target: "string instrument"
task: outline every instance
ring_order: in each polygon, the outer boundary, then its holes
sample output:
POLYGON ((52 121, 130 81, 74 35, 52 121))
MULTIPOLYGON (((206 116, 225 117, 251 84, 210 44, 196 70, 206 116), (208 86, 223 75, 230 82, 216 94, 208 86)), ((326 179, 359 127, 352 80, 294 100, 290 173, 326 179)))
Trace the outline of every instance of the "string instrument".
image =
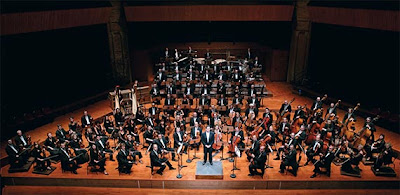
POLYGON ((295 98, 293 98, 284 108, 281 113, 276 112, 277 118, 276 123, 278 123, 279 124, 282 120, 283 118, 287 118, 288 114, 289 116, 290 114, 291 113, 287 112, 287 107, 288 109, 289 105, 295 101, 295 98))
MULTIPOLYGON (((338 100, 335 104, 333 108, 334 111, 339 105, 341 101, 342 100, 338 100)), ((328 116, 328 118, 326 119, 334 120, 335 115, 332 115, 328 116)), ((329 111, 330 108, 328 108, 328 110, 329 111)), ((327 115, 328 113, 327 111, 327 115)))
MULTIPOLYGON (((193 143, 191 144, 196 144, 201 142, 200 132, 198 131, 195 136, 193 140, 192 138, 193 143)), ((215 138, 217 137, 216 135, 215 138)))
MULTIPOLYGON (((291 128, 291 132, 296 134, 300 129, 301 125, 304 123, 304 119, 300 117, 296 119, 292 122, 291 128)), ((301 107, 300 110, 302 110, 307 106, 305 105, 301 107)))
POLYGON ((27 140, 27 145, 32 145, 32 140, 30 135, 28 135, 26 136, 27 140))
POLYGON ((221 142, 222 136, 222 134, 220 133, 216 133, 214 139, 215 139, 213 144, 212 147, 214 150, 220 150, 223 144, 222 140, 221 142))
POLYGON ((239 135, 237 136, 233 136, 231 144, 229 146, 228 151, 232 153, 235 153, 235 149, 240 142, 241 140, 240 136, 239 135))
MULTIPOLYGON (((371 131, 370 127, 366 126, 367 127, 363 127, 361 131, 357 134, 356 132, 355 136, 357 137, 354 141, 354 146, 358 146, 360 144, 364 146, 365 146, 367 142, 371 136, 372 135, 372 131, 371 131)), ((377 122, 375 121, 379 120, 380 116, 379 115, 374 118, 373 118, 371 122, 377 122)))
POLYGON ((135 160, 133 154, 134 152, 133 151, 129 151, 128 155, 127 156, 127 160, 130 161, 134 161, 135 160))
POLYGON ((315 122, 310 125, 312 126, 309 126, 306 139, 305 142, 307 144, 311 144, 316 138, 316 137, 320 130, 320 124, 316 122, 315 122))
POLYGON ((260 146, 266 146, 272 139, 271 135, 269 133, 268 135, 264 137, 264 138, 260 140, 260 146))
MULTIPOLYGON (((345 119, 344 124, 343 122, 342 127, 344 127, 348 129, 350 129, 350 126, 352 129, 355 125, 354 121, 350 121, 350 119, 353 117, 347 117, 349 118, 345 119)), ((350 115, 351 115, 359 108, 360 104, 359 102, 353 109, 351 113, 347 113, 350 115)))

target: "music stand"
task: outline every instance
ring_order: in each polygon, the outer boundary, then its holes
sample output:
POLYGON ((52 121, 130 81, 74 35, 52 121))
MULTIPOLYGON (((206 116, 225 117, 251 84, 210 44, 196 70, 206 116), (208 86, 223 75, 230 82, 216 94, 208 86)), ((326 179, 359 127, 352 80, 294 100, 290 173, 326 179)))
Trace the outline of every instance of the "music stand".
POLYGON ((183 145, 183 144, 177 149, 178 161, 178 176, 177 174, 176 178, 181 179, 182 177, 181 173, 180 172, 181 169, 185 167, 186 167, 188 166, 183 166, 181 152, 183 145))

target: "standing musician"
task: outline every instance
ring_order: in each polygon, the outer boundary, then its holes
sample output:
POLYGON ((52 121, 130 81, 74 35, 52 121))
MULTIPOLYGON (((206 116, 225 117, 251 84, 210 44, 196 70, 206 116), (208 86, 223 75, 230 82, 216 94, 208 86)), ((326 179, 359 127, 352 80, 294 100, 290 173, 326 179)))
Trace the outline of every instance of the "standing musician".
POLYGON ((160 153, 158 153, 158 146, 157 144, 153 144, 153 149, 150 154, 151 164, 152 167, 156 166, 161 168, 157 170, 157 174, 163 175, 163 173, 162 173, 166 167, 166 165, 168 166, 170 170, 175 170, 175 169, 168 160, 169 159, 164 158, 160 158, 160 153))
POLYGON ((337 111, 335 105, 335 103, 331 103, 329 107, 330 108, 327 108, 326 112, 325 117, 328 115, 334 114, 337 115, 337 111))
POLYGON ((77 131, 78 125, 78 123, 73 119, 75 118, 71 116, 69 119, 70 119, 69 125, 68 125, 70 130, 71 128, 73 131, 77 131))
POLYGON ((373 153, 380 153, 385 149, 385 145, 384 134, 381 134, 378 139, 379 140, 374 141, 370 146, 368 143, 365 147, 366 155, 366 159, 368 162, 371 158, 373 153))
POLYGON ((82 127, 87 127, 91 125, 92 125, 93 118, 89 115, 87 111, 85 110, 82 117, 81 116, 81 121, 82 127))
MULTIPOLYGON (((285 100, 283 104, 282 104, 280 109, 279 112, 279 113, 283 113, 282 116, 286 113, 288 112, 291 113, 292 109, 290 104, 289 104, 287 100, 285 100)), ((290 120, 290 114, 286 116, 287 120, 290 120)))
POLYGON ((187 142, 183 142, 184 140, 184 136, 186 137, 187 135, 183 133, 180 129, 180 127, 176 127, 176 130, 173 136, 174 140, 174 148, 177 149, 183 144, 184 145, 184 149, 183 151, 186 155, 187 153, 188 144, 187 142))
MULTIPOLYGON (((250 148, 246 151, 248 161, 250 162, 254 157, 255 154, 259 152, 258 151, 260 148, 260 143, 257 139, 257 136, 255 135, 253 135, 251 140, 252 144, 250 148)), ((250 172, 251 174, 251 171, 250 172)))
POLYGON ((107 147, 109 147, 108 140, 104 141, 100 138, 102 137, 98 135, 96 138, 95 145, 97 145, 97 147, 101 152, 105 154, 105 153, 109 153, 109 156, 111 161, 116 161, 113 158, 113 152, 112 150, 107 147))
POLYGON ((118 154, 117 153, 118 168, 119 172, 125 173, 129 174, 133 165, 133 161, 132 160, 128 160, 129 153, 128 152, 126 149, 126 148, 125 144, 122 143, 120 147, 121 148, 118 154))
POLYGON ((95 144, 93 144, 90 149, 90 160, 89 164, 92 165, 96 165, 100 167, 100 169, 98 169, 106 175, 108 175, 108 173, 105 168, 105 155, 99 150, 95 144))
POLYGON ((285 153, 284 152, 283 157, 280 166, 280 173, 283 173, 286 167, 287 166, 291 166, 292 168, 293 169, 289 171, 295 176, 297 176, 298 164, 296 160, 297 151, 296 150, 294 145, 292 143, 289 147, 289 150, 287 154, 285 153))
POLYGON ((355 116, 353 108, 348 108, 348 111, 344 116, 342 123, 345 123, 346 120, 354 119, 352 120, 356 121, 356 116, 355 116))
POLYGON ((367 128, 371 131, 371 135, 370 136, 367 140, 368 141, 373 140, 371 141, 375 140, 374 132, 376 132, 375 124, 372 121, 371 117, 367 117, 365 122, 363 128, 367 128))
POLYGON ((158 150, 157 152, 161 154, 161 153, 165 153, 170 152, 172 153, 172 161, 178 161, 175 158, 175 152, 174 148, 169 148, 168 146, 168 142, 162 134, 158 134, 158 135, 157 139, 154 140, 154 144, 158 145, 158 150))
POLYGON ((377 159, 374 164, 373 168, 377 171, 383 166, 381 165, 388 165, 392 163, 392 159, 395 155, 390 143, 385 143, 385 147, 384 148, 380 153, 377 159))
MULTIPOLYGON (((198 122, 194 122, 194 125, 191 130, 191 138, 193 139, 197 139, 199 135, 200 137, 202 134, 202 130, 200 126, 199 128, 199 124, 198 122)), ((196 142, 198 143, 193 143, 192 146, 192 148, 197 148, 195 149, 199 150, 200 144, 200 142, 196 142)))
POLYGON ((320 97, 318 97, 317 96, 316 101, 315 100, 311 107, 311 110, 316 111, 317 109, 321 109, 322 107, 322 102, 320 97))
POLYGON ((307 150, 306 152, 307 160, 304 166, 307 166, 309 162, 311 162, 313 160, 314 156, 319 154, 320 153, 323 146, 323 143, 320 138, 321 138, 321 135, 319 133, 317 136, 316 134, 316 139, 309 145, 307 150))
POLYGON ((300 118, 305 119, 305 111, 304 113, 303 109, 301 105, 298 105, 297 108, 298 109, 294 112, 293 121, 300 118))
POLYGON ((267 155, 265 151, 265 146, 261 146, 259 150, 257 153, 253 153, 249 156, 251 157, 250 162, 251 162, 249 166, 249 170, 250 174, 247 176, 252 176, 260 174, 261 173, 258 173, 257 169, 264 169, 265 163, 267 159, 267 155))
POLYGON ((20 153, 17 146, 13 144, 12 140, 10 138, 6 147, 6 152, 9 158, 10 168, 18 168, 24 165, 27 159, 27 152, 24 152, 24 155, 20 154, 23 152, 20 153))
POLYGON ((65 170, 69 170, 73 172, 75 174, 77 174, 77 168, 79 168, 79 167, 75 159, 72 159, 70 154, 65 145, 65 143, 61 143, 60 148, 60 153, 59 151, 61 163, 63 169, 65 170))
POLYGON ((213 166, 212 157, 212 146, 214 142, 214 132, 211 132, 210 130, 210 126, 207 126, 205 132, 201 134, 201 141, 203 145, 204 149, 204 158, 203 165, 205 165, 208 157, 211 166, 212 164, 213 166))
POLYGON ((39 144, 35 142, 34 145, 34 147, 32 151, 32 155, 35 159, 36 165, 37 163, 36 168, 37 168, 41 171, 42 171, 46 170, 44 169, 51 170, 51 163, 49 159, 45 160, 46 156, 45 155, 45 148, 41 148, 39 144))
POLYGON ((332 144, 330 147, 329 145, 328 151, 324 154, 320 153, 320 160, 315 161, 313 162, 315 167, 313 171, 315 173, 309 178, 313 178, 317 176, 317 174, 321 174, 321 172, 320 167, 325 168, 327 169, 327 173, 326 173, 329 178, 330 176, 330 169, 331 163, 335 157, 334 151, 334 147, 332 144))

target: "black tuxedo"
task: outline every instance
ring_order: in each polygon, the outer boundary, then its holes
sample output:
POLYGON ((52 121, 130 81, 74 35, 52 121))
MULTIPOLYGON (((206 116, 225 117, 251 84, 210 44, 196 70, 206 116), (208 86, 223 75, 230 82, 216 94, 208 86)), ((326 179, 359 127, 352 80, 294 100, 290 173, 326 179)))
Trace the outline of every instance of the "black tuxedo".
POLYGON ((265 151, 263 152, 257 152, 259 153, 254 155, 256 156, 253 158, 254 164, 250 164, 249 166, 249 170, 250 174, 255 174, 257 172, 256 169, 260 169, 264 170, 265 163, 267 159, 267 155, 265 151))
POLYGON ((154 121, 151 117, 147 117, 145 120, 145 124, 148 126, 154 127, 155 126, 155 122, 154 121))
POLYGON ((15 141, 16 145, 19 146, 28 147, 29 145, 27 137, 24 135, 20 136, 22 137, 18 136, 16 137, 14 141, 15 141), (24 139, 25 143, 23 141, 24 139))
POLYGON ((61 161, 61 165, 63 170, 67 170, 76 171, 76 170, 78 167, 78 166, 75 160, 70 161, 71 156, 67 155, 68 151, 65 149, 60 149, 59 152, 59 156, 61 161))
POLYGON ((158 112, 158 108, 156 107, 153 107, 149 108, 148 112, 153 116, 155 116, 158 112))
POLYGON ((327 107, 326 114, 324 115, 332 114, 332 113, 336 115, 337 115, 337 111, 336 108, 330 107, 328 109, 327 107))
POLYGON ((199 99, 199 104, 203 106, 205 105, 209 105, 210 100, 206 97, 203 98, 203 97, 199 99))
POLYGON ((218 99, 218 105, 221 106, 227 106, 228 104, 228 102, 226 98, 222 98, 218 99))
POLYGON ((179 148, 180 146, 180 144, 184 144, 184 150, 182 151, 186 152, 187 150, 187 144, 188 143, 184 142, 183 143, 184 135, 183 131, 181 131, 179 132, 181 136, 181 140, 179 140, 179 137, 177 132, 176 131, 173 135, 174 141, 174 148, 179 148))
MULTIPOLYGON (((258 111, 259 112, 257 108, 253 108, 253 112, 254 112, 256 119, 258 115, 258 111)), ((247 108, 245 113, 246 115, 247 116, 248 116, 250 112, 250 108, 247 108)))
POLYGON ((175 100, 172 98, 169 99, 170 101, 170 103, 168 104, 168 98, 166 98, 164 102, 164 105, 170 105, 174 105, 175 104, 175 100))
POLYGON ((330 174, 330 171, 331 163, 335 157, 335 156, 334 152, 329 152, 329 151, 320 159, 322 160, 313 162, 315 167, 313 171, 313 172, 317 173, 321 173, 320 167, 323 167, 327 169, 327 173, 330 174))
POLYGON ((160 138, 162 139, 162 143, 160 139, 155 139, 153 143, 158 145, 158 153, 159 153, 163 152, 160 150, 164 150, 173 152, 172 155, 172 159, 174 160, 175 158, 175 154, 173 151, 175 150, 173 148, 169 148, 168 146, 168 142, 165 138, 165 137, 160 138))
POLYGON ((257 97, 257 93, 255 92, 257 92, 255 88, 252 89, 251 87, 249 90, 248 88, 248 96, 252 96, 252 94, 256 94, 257 97))
POLYGON ((89 122, 87 121, 85 116, 84 115, 81 117, 81 121, 82 127, 84 127, 88 125, 92 125, 93 118, 89 115, 87 115, 89 122))
POLYGON ((260 107, 260 101, 256 98, 252 98, 248 99, 248 101, 249 104, 255 103, 254 104, 257 108, 260 107))
POLYGON ((200 124, 201 123, 201 119, 198 117, 196 117, 196 120, 193 116, 190 120, 190 126, 194 126, 194 123, 197 122, 200 124))
POLYGON ((170 87, 166 86, 166 90, 165 88, 167 94, 176 94, 176 88, 173 86, 168 86, 170 87))
POLYGON ((160 94, 160 90, 157 88, 155 88, 153 87, 150 92, 150 94, 154 97, 155 96, 159 96, 160 94))
POLYGON ((295 149, 288 152, 290 153, 287 155, 286 156, 281 163, 280 168, 282 173, 286 166, 291 166, 293 170, 294 175, 296 176, 297 174, 298 164, 296 158, 297 157, 297 153, 295 149))
POLYGON ((192 79, 190 80, 196 80, 196 74, 193 72, 187 74, 187 78, 189 81, 191 76, 192 79))
POLYGON ((123 151, 124 150, 120 150, 117 155, 118 167, 119 171, 122 172, 129 173, 132 167, 133 163, 129 162, 127 158, 128 154, 128 152, 127 150, 123 151))
POLYGON ((201 134, 201 141, 203 145, 204 149, 204 162, 206 162, 208 157, 210 163, 212 163, 212 146, 214 142, 214 134, 213 132, 209 132, 209 137, 207 141, 207 132, 205 132, 201 134), (210 145, 209 149, 208 147, 207 149, 206 145, 210 145))
POLYGON ((172 168, 172 166, 168 160, 164 158, 160 158, 159 156, 160 154, 156 151, 153 150, 150 152, 151 166, 161 167, 160 168, 157 172, 158 173, 162 173, 166 167, 167 166, 162 164, 164 163, 167 164, 170 169, 172 168))
MULTIPOLYGON (((282 112, 284 109, 286 105, 284 104, 282 104, 280 109, 279 112, 279 113, 283 113, 282 112)), ((292 110, 291 105, 288 105, 286 110, 287 112, 291 112, 292 110)))
POLYGON ((302 110, 296 110, 294 113, 293 120, 296 119, 297 116, 299 116, 299 117, 304 119, 305 117, 305 112, 302 110))
MULTIPOLYGON (((20 155, 19 154, 18 147, 16 145, 12 144, 11 145, 7 144, 6 148, 6 152, 8 156, 10 164, 12 168, 17 167, 21 167, 24 163, 23 157, 20 155), (18 157, 16 156, 19 155, 18 157)), ((27 152, 28 151, 24 152, 27 153, 27 152)))
POLYGON ((314 110, 322 108, 322 101, 314 101, 314 102, 311 107, 311 110, 314 110))

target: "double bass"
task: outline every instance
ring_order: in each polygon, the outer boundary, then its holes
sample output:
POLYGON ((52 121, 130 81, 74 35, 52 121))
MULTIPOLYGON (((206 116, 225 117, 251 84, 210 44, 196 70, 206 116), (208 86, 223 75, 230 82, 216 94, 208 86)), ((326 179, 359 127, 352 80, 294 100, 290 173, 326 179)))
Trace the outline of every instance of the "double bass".
POLYGON ((291 114, 288 112, 287 111, 288 106, 295 101, 295 98, 293 98, 286 106, 282 111, 281 113, 276 113, 277 117, 278 117, 276 121, 277 124, 281 124, 279 123, 281 122, 283 118, 288 118, 286 117, 291 114))
MULTIPOLYGON (((344 124, 342 124, 342 128, 343 128, 341 132, 341 136, 345 135, 348 138, 346 139, 352 142, 354 138, 355 133, 353 129, 355 129, 355 122, 353 118, 349 118, 345 120, 344 124)), ((348 114, 352 114, 359 108, 360 104, 359 102, 353 109, 354 110, 350 113, 348 114)))
MULTIPOLYGON (((304 119, 300 117, 296 119, 295 118, 291 125, 291 132, 296 134, 300 129, 301 125, 305 124, 304 123, 304 119)), ((299 109, 303 110, 305 108, 306 108, 306 104, 299 109)))
MULTIPOLYGON (((363 127, 357 135, 357 133, 355 134, 356 138, 353 145, 356 146, 360 145, 365 146, 367 142, 371 136, 372 134, 372 130, 371 132, 370 127, 363 127)), ((379 115, 374 118, 373 118, 371 122, 376 122, 380 117, 379 115)))

